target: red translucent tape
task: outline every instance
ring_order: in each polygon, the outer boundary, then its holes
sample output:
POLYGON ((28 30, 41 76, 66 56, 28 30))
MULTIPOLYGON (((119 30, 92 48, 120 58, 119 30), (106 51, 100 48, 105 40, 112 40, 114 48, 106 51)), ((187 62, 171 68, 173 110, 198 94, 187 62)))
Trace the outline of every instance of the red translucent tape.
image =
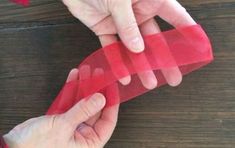
POLYGON ((153 70, 155 75, 158 80, 158 87, 159 87, 167 83, 160 70, 174 67, 178 67, 183 75, 187 74, 207 64, 213 60, 213 55, 210 41, 200 25, 194 25, 192 26, 181 27, 172 30, 143 37, 144 39, 146 48, 143 52, 138 54, 130 52, 121 42, 117 42, 98 50, 89 56, 78 66, 79 72, 79 79, 65 84, 63 88, 49 109, 47 114, 54 114, 63 113, 72 107, 75 103, 84 98, 97 92, 100 92, 104 94, 106 98, 106 106, 111 106, 118 103, 124 102, 144 93, 148 91, 142 84, 136 73, 153 70), (119 83, 118 80, 128 75, 132 75, 131 83, 125 86, 119 83))

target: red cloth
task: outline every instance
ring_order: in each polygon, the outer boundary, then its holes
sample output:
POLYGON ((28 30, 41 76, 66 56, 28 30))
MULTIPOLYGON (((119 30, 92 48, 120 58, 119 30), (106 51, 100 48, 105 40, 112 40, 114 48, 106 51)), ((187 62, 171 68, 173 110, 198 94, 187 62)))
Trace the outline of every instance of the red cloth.
POLYGON ((161 72, 161 69, 169 68, 177 66, 184 75, 189 73, 209 63, 213 60, 212 48, 209 40, 206 34, 203 30, 200 25, 195 25, 191 26, 187 26, 174 29, 164 32, 143 37, 144 39, 146 48, 144 52, 137 54, 131 52, 120 42, 114 43, 96 51, 89 56, 78 66, 79 72, 79 79, 65 84, 63 88, 46 114, 52 114, 63 113, 73 106, 78 101, 96 92, 100 92, 104 94, 106 98, 106 106, 110 106, 127 101, 148 91, 150 91, 144 88, 137 75, 139 73, 146 71, 153 70, 158 80, 158 87, 159 87, 167 83, 161 72), (132 79, 130 84, 126 86, 121 85, 117 80, 128 75, 132 75, 132 79))
POLYGON ((0 148, 9 148, 6 144, 3 138, 3 137, 0 136, 0 148))
POLYGON ((16 3, 20 4, 24 6, 28 6, 29 4, 29 0, 10 0, 16 3))

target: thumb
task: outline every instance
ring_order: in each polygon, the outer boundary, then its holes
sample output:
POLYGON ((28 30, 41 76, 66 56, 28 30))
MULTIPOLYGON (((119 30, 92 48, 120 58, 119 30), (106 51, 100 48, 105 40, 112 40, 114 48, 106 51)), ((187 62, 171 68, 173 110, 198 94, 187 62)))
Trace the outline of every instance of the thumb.
POLYGON ((123 0, 116 0, 111 6, 110 10, 115 24, 117 29, 118 34, 121 39, 127 48, 131 51, 137 53, 142 52, 144 49, 144 42, 138 27, 134 14, 132 7, 131 1, 130 0, 126 0, 122 1, 123 0))
POLYGON ((86 121, 87 120, 96 114, 100 111, 102 110, 105 105, 106 99, 105 101, 105 97, 102 94, 98 93, 97 93, 88 98, 89 99, 84 99, 79 102, 68 111, 64 114, 65 119, 76 129, 79 124, 86 121))

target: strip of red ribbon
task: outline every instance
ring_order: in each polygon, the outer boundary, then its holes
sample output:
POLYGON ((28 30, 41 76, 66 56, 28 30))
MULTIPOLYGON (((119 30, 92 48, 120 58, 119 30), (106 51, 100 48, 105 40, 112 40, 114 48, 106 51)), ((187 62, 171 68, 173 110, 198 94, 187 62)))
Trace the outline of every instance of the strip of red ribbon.
POLYGON ((64 113, 69 109, 77 102, 94 93, 99 92, 104 94, 106 98, 106 107, 127 101, 148 91, 142 84, 137 73, 152 70, 158 80, 158 87, 166 84, 166 80, 160 70, 173 67, 178 67, 183 75, 187 74, 208 64, 214 59, 210 42, 206 34, 203 30, 200 25, 194 25, 192 26, 187 26, 174 29, 164 32, 144 37, 145 45, 146 47, 144 52, 137 54, 130 52, 121 42, 117 42, 98 50, 86 58, 78 67, 79 71, 79 75, 77 80, 65 84, 64 86, 48 111, 47 114, 53 114, 64 113), (118 80, 128 75, 132 75, 132 79, 130 84, 126 86, 121 85, 118 80))

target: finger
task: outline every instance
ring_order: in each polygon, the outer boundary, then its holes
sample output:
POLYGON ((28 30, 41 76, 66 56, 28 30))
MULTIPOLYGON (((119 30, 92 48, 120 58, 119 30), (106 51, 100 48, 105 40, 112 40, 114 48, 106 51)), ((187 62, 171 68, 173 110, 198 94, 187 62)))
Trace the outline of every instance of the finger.
MULTIPOLYGON (((85 123, 90 126, 93 126, 99 117, 100 117, 101 113, 102 112, 99 112, 92 117, 88 119, 85 123)), ((100 76, 98 75, 102 76, 104 74, 104 70, 101 68, 95 68, 94 73, 93 71, 92 77, 96 76, 100 76)), ((102 81, 105 79, 100 80, 102 81)))
POLYGON ((21 130, 26 127, 38 120, 40 118, 32 118, 30 119, 29 119, 24 122, 20 124, 19 124, 12 129, 12 131, 17 130, 17 131, 21 130))
POLYGON ((96 133, 92 126, 88 125, 84 123, 83 123, 79 125, 75 132, 75 139, 78 140, 79 140, 79 148, 81 145, 81 143, 87 143, 87 141, 92 141, 94 144, 99 145, 100 145, 100 141, 97 134, 96 133))
POLYGON ((101 42, 102 47, 106 46, 115 42, 118 40, 116 36, 114 35, 100 35, 99 38, 100 44, 101 42))
MULTIPOLYGON (((80 81, 89 80, 91 77, 91 66, 87 64, 82 64, 79 68, 79 79, 80 81)), ((91 87, 91 83, 87 83, 81 87, 79 86, 79 88, 77 96, 75 100, 77 102, 79 102, 81 98, 85 98, 82 96, 86 96, 87 94, 87 90, 91 87)), ((81 83, 78 84, 80 85, 81 83)))
POLYGON ((78 78, 78 70, 79 69, 75 68, 71 70, 67 78, 66 83, 70 82, 71 81, 77 80, 78 78))
MULTIPOLYGON (((95 129, 95 124, 102 119, 95 119, 93 118, 97 118, 96 117, 92 117, 93 119, 92 119, 93 121, 89 121, 94 123, 89 124, 83 124, 80 126, 79 127, 77 131, 79 131, 80 134, 76 134, 75 136, 78 135, 78 137, 81 135, 87 139, 92 139, 90 140, 95 141, 98 139, 99 142, 103 142, 100 144, 103 145, 107 142, 110 137, 113 130, 106 131, 108 130, 104 129, 106 132, 106 133, 104 137, 99 137, 99 135, 95 129), (97 121, 94 122, 94 120, 95 120, 97 121), (94 128, 94 129, 92 128, 93 126, 94 128)), ((110 105, 114 103, 116 104, 119 103, 119 97, 118 88, 116 84, 116 83, 106 87, 108 88, 104 91, 100 91, 107 97, 106 105, 110 105), (112 98, 112 100, 109 99, 112 98)), ((93 76, 97 76, 100 74, 101 76, 104 72, 103 69, 99 68, 96 68, 94 71, 93 76)), ((106 109, 105 109, 101 112, 103 112, 102 116, 104 117, 106 113, 106 109)), ((103 128, 107 126, 105 124, 101 124, 104 126, 103 128)), ((114 114, 110 113, 108 113, 112 115, 114 114)), ((113 129, 114 129, 115 125, 114 125, 113 129)), ((110 127, 108 127, 109 129, 110 129, 110 127)), ((100 114, 99 117, 100 118, 100 114)), ((114 115, 113 117, 115 117, 114 115)), ((111 130, 112 128, 111 126, 111 130)))
MULTIPOLYGON (((170 86, 175 86, 179 85, 182 80, 182 75, 178 67, 171 67, 173 68, 161 69, 161 70, 167 82, 170 86)), ((152 34, 161 32, 159 27, 157 23, 156 23, 154 19, 151 19, 147 21, 141 25, 141 30, 144 35, 152 34)))
POLYGON ((117 0, 119 1, 115 1, 111 6, 110 11, 117 29, 118 34, 121 39, 127 48, 131 51, 137 53, 142 52, 144 49, 144 42, 140 33, 135 17, 133 12, 132 5, 130 0, 124 0, 126 1, 117 0))
POLYGON ((112 105, 111 107, 105 107, 102 112, 102 114, 99 120, 97 120, 96 124, 93 126, 99 138, 103 143, 103 145, 108 141, 112 134, 117 122, 119 106, 120 101, 119 90, 116 82, 115 84, 112 84, 106 88, 105 93, 107 100, 106 104, 107 106, 112 105))
POLYGON ((100 117, 101 113, 102 112, 99 112, 93 116, 86 121, 85 123, 90 126, 93 126, 100 117))
POLYGON ((106 99, 105 101, 105 97, 102 94, 98 93, 96 93, 87 99, 83 99, 74 106, 68 111, 64 114, 63 113, 63 118, 67 121, 72 125, 72 128, 76 129, 78 125, 87 120, 102 110, 105 105, 106 99))
POLYGON ((158 12, 159 12, 158 15, 167 22, 175 27, 185 26, 188 25, 192 25, 196 24, 196 23, 191 16, 187 13, 186 9, 179 4, 180 3, 175 0, 165 0, 158 12))
POLYGON ((153 72, 154 71, 149 70, 151 71, 146 71, 139 73, 138 72, 139 79, 140 77, 141 82, 145 88, 150 90, 155 88, 156 86, 157 88, 157 80, 153 72))
MULTIPOLYGON (((153 72, 154 71, 149 70, 151 71, 146 71, 139 73, 138 74, 139 77, 144 87, 148 89, 152 89, 156 87, 157 85, 157 80, 153 72)), ((143 30, 143 32, 141 27, 141 29, 142 35, 146 35, 149 33, 144 30, 143 30)), ((147 29, 148 26, 145 27, 146 26, 142 26, 145 28, 142 28, 148 30, 147 29)))
POLYGON ((105 143, 108 141, 112 134, 116 126, 118 116, 119 104, 115 105, 110 107, 104 108, 100 119, 98 120, 94 126, 94 128, 100 139, 105 143))
MULTIPOLYGON (((99 36, 99 39, 102 46, 103 47, 107 45, 111 44, 117 41, 117 37, 114 35, 103 35, 99 36)), ((119 82, 123 85, 126 85, 130 83, 131 81, 131 77, 129 76, 125 76, 127 77, 124 77, 120 79, 119 78, 119 82)), ((124 68, 126 68, 125 66, 124 68)))
POLYGON ((173 86, 178 86, 182 81, 182 74, 179 69, 178 67, 171 67, 173 68, 165 69, 161 69, 162 72, 166 80, 169 85, 175 87, 173 86))
POLYGON ((151 67, 146 55, 143 51, 143 53, 135 54, 128 52, 128 55, 132 63, 134 68, 138 71, 138 70, 141 71, 137 73, 137 74, 141 81, 144 87, 148 89, 152 89, 156 87, 157 85, 157 80, 152 70, 151 71, 151 67))
POLYGON ((79 77, 80 75, 79 79, 81 80, 85 80, 90 78, 91 76, 91 69, 90 65, 87 65, 86 64, 82 65, 79 69, 79 75, 80 73, 79 77))
MULTIPOLYGON (((74 101, 75 101, 75 97, 77 88, 77 84, 75 83, 71 83, 69 84, 65 84, 63 88, 60 92, 56 99, 50 107, 48 111, 47 110, 47 115, 57 114, 63 112, 72 106, 74 101)), ((68 75, 66 82, 67 83, 78 79, 78 70, 77 68, 73 68, 68 75)))

